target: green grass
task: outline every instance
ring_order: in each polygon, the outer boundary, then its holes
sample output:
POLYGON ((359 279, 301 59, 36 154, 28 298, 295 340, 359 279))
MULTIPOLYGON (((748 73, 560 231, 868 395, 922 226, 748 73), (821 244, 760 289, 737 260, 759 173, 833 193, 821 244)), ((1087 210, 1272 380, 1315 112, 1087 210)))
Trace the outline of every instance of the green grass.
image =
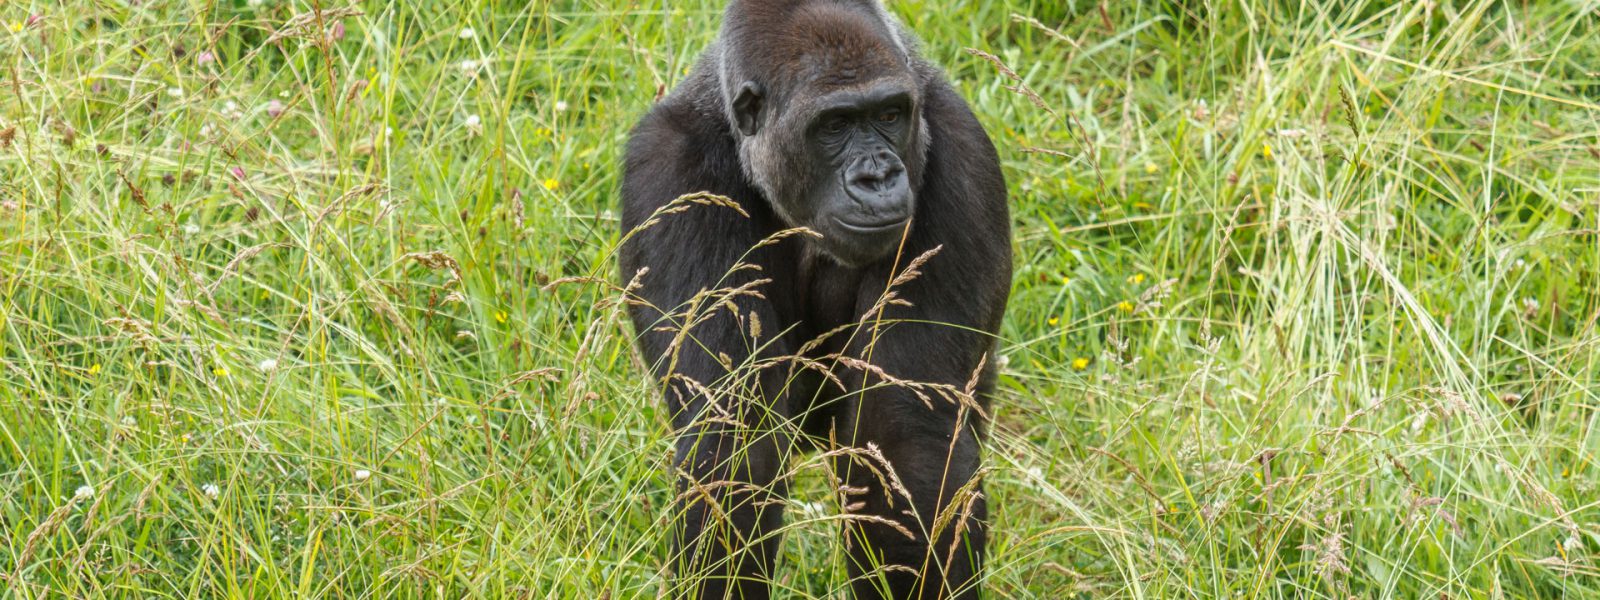
MULTIPOLYGON (((666 589, 669 432, 609 286, 565 277, 615 278, 617 161, 628 128, 714 34, 721 2, 361 2, 361 13, 309 19, 309 0, 19 1, 0 7, 0 269, 0 597, 651 597, 666 589)), ((1600 598, 1600 5, 1591 0, 1535 2, 946 2, 898 0, 889 3, 921 36, 997 141, 1012 191, 1017 273, 1002 346, 1005 362, 987 460, 994 511, 989 597, 1312 598, 1600 598), (986 51, 1020 75, 1023 92, 988 60, 965 49, 986 51)), ((821 513, 790 516, 779 585, 790 597, 838 597, 845 585, 833 503, 816 468, 805 468, 793 495, 821 513)))

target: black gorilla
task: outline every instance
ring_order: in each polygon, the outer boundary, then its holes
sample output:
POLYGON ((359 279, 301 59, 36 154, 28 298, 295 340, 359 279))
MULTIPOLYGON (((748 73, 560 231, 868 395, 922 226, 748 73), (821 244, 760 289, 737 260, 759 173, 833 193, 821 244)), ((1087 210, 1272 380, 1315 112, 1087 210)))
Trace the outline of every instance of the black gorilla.
POLYGON ((619 256, 640 351, 663 387, 676 432, 677 570, 698 597, 765 598, 778 547, 787 461, 795 447, 827 447, 842 499, 852 582, 857 598, 975 597, 986 538, 986 507, 975 477, 993 372, 990 354, 1008 297, 1011 263, 1006 189, 994 147, 966 105, 936 68, 915 54, 912 37, 874 0, 731 0, 720 33, 685 82, 652 109, 631 133, 622 185, 624 240, 619 256))

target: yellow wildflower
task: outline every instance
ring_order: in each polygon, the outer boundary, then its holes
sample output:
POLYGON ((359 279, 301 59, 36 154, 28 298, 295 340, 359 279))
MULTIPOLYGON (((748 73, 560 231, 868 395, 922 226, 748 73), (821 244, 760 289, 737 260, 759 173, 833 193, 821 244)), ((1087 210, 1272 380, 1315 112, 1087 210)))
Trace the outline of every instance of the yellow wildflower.
POLYGON ((1073 359, 1071 365, 1076 370, 1083 370, 1087 368, 1090 362, 1088 358, 1080 357, 1073 359))
POLYGON ((1263 142, 1262 152, 1262 156, 1267 159, 1271 159, 1273 156, 1273 151, 1271 145, 1263 142))
POLYGON ((102 367, 100 363, 94 363, 88 370, 89 375, 97 375, 101 371, 102 367))
POLYGON ((508 314, 505 310, 500 310, 495 313, 495 317, 498 322, 502 324, 506 323, 508 319, 508 314))
POLYGON ((1144 169, 1147 174, 1153 174, 1157 173, 1159 169, 1157 165, 1153 162, 1147 162, 1144 169))
POLYGON ((553 178, 548 178, 543 182, 543 186, 548 190, 555 190, 559 185, 558 180, 553 178))
POLYGON ((1147 276, 1141 273, 1137 273, 1127 278, 1127 281, 1132 284, 1140 284, 1144 282, 1147 276))
POLYGON ((1054 316, 1047 318, 1047 323, 1051 326, 1056 326, 1059 322, 1059 317, 1054 316))
POLYGON ((223 367, 217 367, 212 370, 213 374, 217 377, 226 377, 229 373, 227 369, 223 367))
POLYGON ((1122 301, 1116 307, 1121 311, 1127 313, 1131 313, 1134 311, 1135 307, 1133 303, 1129 301, 1122 301))

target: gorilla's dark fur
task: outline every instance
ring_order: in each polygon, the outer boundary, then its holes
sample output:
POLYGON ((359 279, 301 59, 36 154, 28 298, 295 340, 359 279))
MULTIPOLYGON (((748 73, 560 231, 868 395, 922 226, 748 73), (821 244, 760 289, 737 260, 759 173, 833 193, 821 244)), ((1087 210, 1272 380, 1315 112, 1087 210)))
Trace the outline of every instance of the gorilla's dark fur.
POLYGON ((841 488, 852 585, 858 598, 975 597, 986 538, 986 506, 975 478, 993 373, 992 348, 1009 293, 1011 262, 1006 190, 994 147, 966 105, 935 67, 918 57, 910 35, 874 0, 732 0, 719 35, 684 83, 652 109, 631 134, 622 187, 625 240, 619 257, 623 281, 636 281, 631 312, 642 355, 662 384, 677 436, 673 476, 678 480, 676 570, 698 597, 765 598, 775 568, 789 459, 796 448, 828 448, 841 488), (738 206, 703 206, 674 200, 701 191, 727 198, 738 206), (774 234, 802 226, 812 233, 774 234))

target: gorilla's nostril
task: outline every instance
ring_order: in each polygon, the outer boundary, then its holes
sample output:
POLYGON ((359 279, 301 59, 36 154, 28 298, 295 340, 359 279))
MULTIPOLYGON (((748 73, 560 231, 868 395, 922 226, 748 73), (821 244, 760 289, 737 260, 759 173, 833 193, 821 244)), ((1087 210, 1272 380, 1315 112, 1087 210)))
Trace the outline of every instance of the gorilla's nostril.
POLYGON ((892 164, 881 164, 855 170, 847 181, 851 187, 861 191, 877 193, 893 188, 904 170, 901 166, 892 164))
POLYGON ((888 173, 869 172, 860 172, 850 179, 852 186, 865 191, 876 192, 884 188, 888 180, 888 173))
POLYGON ((893 152, 885 148, 862 155, 848 170, 847 184, 852 188, 860 191, 878 193, 894 187, 896 179, 905 171, 893 152))

